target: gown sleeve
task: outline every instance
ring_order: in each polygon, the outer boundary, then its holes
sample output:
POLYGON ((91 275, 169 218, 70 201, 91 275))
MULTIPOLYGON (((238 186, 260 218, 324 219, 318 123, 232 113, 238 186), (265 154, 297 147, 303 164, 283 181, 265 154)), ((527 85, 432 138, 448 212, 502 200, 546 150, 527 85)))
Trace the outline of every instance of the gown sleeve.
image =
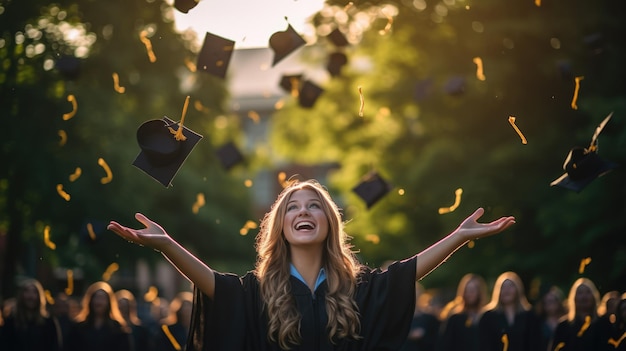
POLYGON ((198 289, 194 287, 194 302, 186 351, 241 351, 245 349, 246 337, 244 291, 240 278, 235 275, 215 272, 215 291, 213 300, 198 289))
POLYGON ((378 269, 364 271, 361 275, 357 287, 356 300, 361 316, 361 337, 359 350, 397 350, 406 340, 410 327, 414 311, 415 301, 416 262, 417 255, 409 259, 391 264, 385 272, 378 269))

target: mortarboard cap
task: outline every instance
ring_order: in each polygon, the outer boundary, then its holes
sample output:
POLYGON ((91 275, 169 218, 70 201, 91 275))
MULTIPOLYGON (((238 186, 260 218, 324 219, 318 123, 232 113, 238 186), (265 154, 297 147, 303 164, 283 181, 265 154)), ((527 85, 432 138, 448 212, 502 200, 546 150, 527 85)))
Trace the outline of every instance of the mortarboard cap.
POLYGON ((354 192, 365 201, 367 208, 370 208, 392 189, 392 186, 386 181, 376 172, 372 171, 362 178, 360 183, 355 187, 351 190, 354 192))
POLYGON ((244 160, 243 156, 239 150, 233 142, 228 142, 216 150, 216 154, 222 165, 226 170, 229 170, 236 165, 244 160))
POLYGON ((299 92, 300 88, 302 84, 303 76, 302 74, 296 74, 294 75, 284 75, 282 76, 279 84, 282 89, 286 92, 291 93, 295 92, 299 92))
POLYGON ((444 86, 444 91, 450 95, 455 96, 462 95, 465 91, 465 78, 460 76, 455 76, 448 79, 444 86))
POLYGON ((306 108, 312 108, 319 96, 323 93, 323 89, 311 81, 306 79, 302 85, 299 94, 299 106, 306 108))
POLYGON ((329 55, 327 66, 327 71, 334 77, 340 75, 342 67, 347 63, 347 57, 344 53, 340 52, 334 52, 329 55))
POLYGON ((570 150, 563 165, 565 173, 549 184, 552 186, 557 186, 579 192, 590 183, 597 178, 607 173, 619 165, 602 159, 598 154, 597 139, 601 131, 612 116, 612 111, 596 129, 592 138, 589 148, 580 147, 580 146, 575 147, 570 150))
POLYGON ((168 118, 164 117, 163 119, 159 119, 149 120, 141 124, 137 131, 137 140, 140 147, 141 151, 132 164, 166 187, 170 186, 172 180, 182 165, 202 136, 183 126, 183 134, 186 138, 186 140, 177 141, 168 127, 177 130, 179 124, 168 118))
POLYGON ((179 11, 183 13, 188 13, 188 11, 192 9, 198 5, 198 1, 196 0, 175 0, 174 3, 174 7, 179 11))
POLYGON ((348 45, 349 43, 343 33, 337 28, 330 33, 327 37, 335 46, 340 47, 344 47, 348 45))
POLYGON ((269 40, 269 44, 270 48, 274 51, 274 56, 272 66, 276 65, 276 64, 298 48, 306 44, 305 40, 295 31, 293 27, 289 23, 287 30, 283 31, 279 31, 272 34, 269 40))
POLYGON ((220 78, 225 78, 228 67, 234 48, 234 41, 207 32, 203 44, 202 48, 198 56, 197 63, 197 70, 205 71, 220 78))
POLYGON ((63 55, 56 60, 55 66, 59 72, 65 79, 70 80, 74 80, 78 78, 80 74, 81 69, 80 65, 81 65, 80 59, 76 58, 75 56, 67 55, 63 55))

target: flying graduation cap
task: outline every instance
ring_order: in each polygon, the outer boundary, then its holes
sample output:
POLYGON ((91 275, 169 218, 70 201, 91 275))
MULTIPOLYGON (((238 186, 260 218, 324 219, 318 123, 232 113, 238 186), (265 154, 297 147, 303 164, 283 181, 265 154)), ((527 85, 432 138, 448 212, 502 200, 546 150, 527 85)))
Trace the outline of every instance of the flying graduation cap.
POLYGON ((174 3, 174 7, 179 11, 183 13, 189 13, 187 12, 197 6, 199 0, 175 0, 174 3))
POLYGON ((568 154, 563 165, 565 173, 549 184, 552 186, 557 186, 577 192, 579 192, 595 179, 607 173, 619 165, 602 159, 598 154, 598 137, 600 133, 612 116, 612 111, 600 124, 595 131, 588 148, 578 146, 571 149, 568 154))
POLYGON ((392 189, 392 186, 375 171, 372 171, 363 177, 358 185, 351 190, 364 200, 366 204, 368 209, 370 208, 383 197, 392 189))
POLYGON ((244 160, 243 156, 235 144, 231 141, 223 145, 216 150, 216 154, 222 165, 226 170, 230 170, 230 169, 244 160))
POLYGON ((274 54, 272 65, 273 66, 293 52, 300 47, 306 44, 306 41, 297 33, 293 27, 289 24, 287 29, 284 31, 279 31, 272 34, 269 40, 269 47, 273 50, 274 54))
POLYGON ((204 71, 220 78, 225 78, 234 48, 234 41, 221 37, 211 33, 207 32, 203 44, 202 48, 198 56, 196 68, 197 70, 204 71))
POLYGON ((182 125, 184 140, 177 140, 169 128, 176 129, 181 128, 180 124, 166 117, 162 119, 155 119, 146 121, 140 125, 137 131, 137 140, 140 147, 141 151, 132 164, 141 170, 167 188, 178 171, 195 146, 203 136, 182 125))

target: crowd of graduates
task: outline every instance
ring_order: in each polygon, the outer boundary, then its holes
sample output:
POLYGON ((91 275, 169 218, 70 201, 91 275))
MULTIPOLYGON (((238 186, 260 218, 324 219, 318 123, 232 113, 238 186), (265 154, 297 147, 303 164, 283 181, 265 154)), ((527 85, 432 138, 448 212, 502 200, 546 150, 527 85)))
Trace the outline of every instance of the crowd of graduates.
MULTIPOLYGON (((523 281, 514 271, 501 273, 491 288, 481 275, 468 273, 460 280, 455 297, 448 301, 444 301, 416 282, 416 301, 413 322, 402 351, 566 351, 570 350, 585 351, 626 350, 626 304, 626 292, 608 291, 601 293, 590 278, 578 278, 571 286, 567 294, 554 285, 543 290, 532 303, 527 299, 523 281)), ((4 301, 0 315, 0 349, 9 351, 34 350, 74 351, 81 350, 164 351, 185 349, 193 304, 193 294, 188 291, 179 292, 171 301, 159 296, 149 302, 137 298, 127 289, 114 290, 108 282, 100 281, 91 284, 79 298, 59 292, 54 298, 47 296, 41 283, 35 279, 24 279, 15 297, 4 301)))

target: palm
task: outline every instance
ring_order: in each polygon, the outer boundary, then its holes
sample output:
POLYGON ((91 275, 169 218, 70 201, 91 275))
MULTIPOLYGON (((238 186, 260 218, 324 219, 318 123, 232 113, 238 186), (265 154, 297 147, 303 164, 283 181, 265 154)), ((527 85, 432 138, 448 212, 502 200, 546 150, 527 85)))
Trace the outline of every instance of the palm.
POLYGON ((149 219, 141 213, 137 213, 135 217, 138 221, 145 225, 145 228, 139 229, 134 229, 127 227, 121 225, 115 221, 111 221, 107 228, 128 241, 159 250, 162 245, 169 240, 169 236, 161 226, 155 222, 149 219))
POLYGON ((458 229, 464 237, 470 240, 476 239, 489 236, 501 232, 516 222, 514 217, 502 217, 494 221, 487 223, 480 223, 476 221, 484 214, 484 209, 479 208, 461 223, 458 229))

